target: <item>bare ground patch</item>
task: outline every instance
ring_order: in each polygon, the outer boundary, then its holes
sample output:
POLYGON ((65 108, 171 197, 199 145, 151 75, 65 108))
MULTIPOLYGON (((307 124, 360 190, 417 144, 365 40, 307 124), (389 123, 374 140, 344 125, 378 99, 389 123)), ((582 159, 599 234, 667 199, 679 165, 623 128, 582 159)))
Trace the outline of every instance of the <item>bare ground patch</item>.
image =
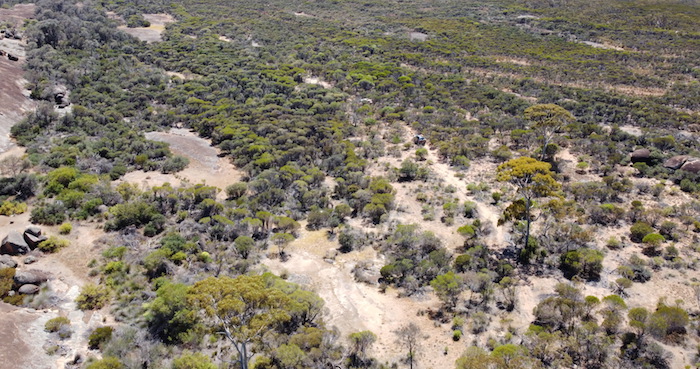
MULTIPOLYGON (((6 57, 0 57, 0 102, 0 153, 8 150, 15 146, 9 136, 11 127, 23 119, 26 113, 35 109, 36 105, 29 97, 30 92, 24 88, 27 82, 23 77, 24 73, 22 66, 25 60, 24 42, 18 40, 4 39, 0 39, 0 50, 10 53, 18 57, 19 61, 11 61, 6 57)), ((13 19, 27 19, 23 16, 29 16, 33 15, 35 6, 26 4, 23 6, 17 5, 11 9, 0 9, 0 22, 5 17, 10 17, 13 19), (19 7, 18 11, 13 10, 19 7)))
POLYGON ((33 18, 36 8, 35 4, 30 3, 28 4, 15 4, 12 8, 6 9, 0 9, 0 22, 8 22, 14 24, 15 26, 19 26, 23 23, 25 19, 33 18))
MULTIPOLYGON (((88 333, 94 328, 104 325, 106 321, 114 325, 113 320, 106 311, 85 312, 78 310, 74 302, 79 293, 80 287, 89 280, 87 263, 92 259, 99 257, 99 251, 94 246, 94 241, 104 234, 96 223, 75 224, 70 235, 60 236, 70 241, 70 246, 53 254, 45 254, 37 250, 30 252, 39 260, 27 266, 23 262, 26 256, 13 257, 18 263, 18 270, 33 269, 45 271, 51 276, 45 287, 48 293, 54 297, 46 308, 37 309, 16 307, 0 302, 0 337, 9 339, 11 343, 0 352, 1 367, 34 369, 55 368, 62 368, 79 353, 84 357, 87 350, 88 333), (61 340, 43 330, 47 320, 58 316, 64 316, 70 319, 73 333, 69 339, 61 340), (54 355, 47 354, 46 350, 54 347, 58 350, 54 355)), ((11 231, 22 231, 32 224, 29 220, 29 212, 14 216, 0 216, 0 227, 3 231, 3 235, 11 231)), ((58 235, 58 226, 41 226, 43 232, 48 235, 58 235)))
POLYGON ((195 184, 202 183, 224 189, 229 185, 239 181, 243 178, 244 174, 230 163, 229 159, 224 157, 219 157, 219 152, 216 148, 212 147, 209 141, 199 137, 194 133, 186 129, 173 129, 168 132, 150 132, 145 134, 147 139, 164 142, 170 144, 170 149, 176 154, 186 157, 190 160, 190 164, 182 171, 177 173, 172 177, 195 184))
POLYGON ((118 28, 142 41, 145 41, 149 43, 162 41, 161 35, 168 23, 172 23, 176 21, 172 15, 161 13, 159 14, 143 14, 143 17, 151 23, 149 27, 138 27, 130 28, 123 25, 119 26, 118 28))
POLYGON ((436 324, 425 316, 419 316, 418 312, 429 308, 436 309, 441 305, 432 294, 413 297, 398 298, 396 290, 388 289, 385 293, 381 293, 377 286, 356 282, 352 274, 353 267, 359 262, 382 263, 383 258, 370 248, 339 255, 333 259, 324 258, 326 255, 339 247, 337 241, 328 241, 325 231, 304 231, 300 238, 293 242, 287 250, 291 257, 288 261, 283 263, 278 259, 266 259, 262 262, 275 274, 287 274, 290 281, 301 284, 311 289, 324 299, 326 310, 324 318, 329 325, 337 327, 344 341, 350 333, 369 330, 376 334, 378 339, 371 353, 380 362, 398 362, 407 355, 396 343, 395 330, 411 322, 419 326, 422 332, 419 340, 421 347, 416 356, 416 361, 420 367, 431 368, 445 368, 452 367, 456 359, 462 352, 465 343, 451 341, 451 331, 447 325, 436 324), (442 354, 447 346, 448 355, 442 354))

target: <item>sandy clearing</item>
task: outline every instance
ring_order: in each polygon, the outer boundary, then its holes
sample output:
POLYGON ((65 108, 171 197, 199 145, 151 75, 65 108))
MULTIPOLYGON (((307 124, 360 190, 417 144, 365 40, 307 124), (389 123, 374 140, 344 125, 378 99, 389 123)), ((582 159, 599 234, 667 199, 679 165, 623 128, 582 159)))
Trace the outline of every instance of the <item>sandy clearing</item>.
POLYGON ((0 352, 0 361, 4 368, 44 369, 53 367, 53 360, 42 347, 43 343, 49 338, 49 334, 43 331, 43 325, 50 319, 56 316, 53 312, 19 308, 0 301, 0 337, 6 340, 3 348, 0 352))
POLYGON ((324 88, 329 89, 333 87, 334 86, 330 83, 319 78, 320 77, 310 76, 306 76, 303 78, 303 82, 307 84, 314 84, 322 86, 324 88))
POLYGON ((34 14, 36 10, 36 5, 32 3, 26 4, 15 4, 12 8, 6 9, 0 9, 0 22, 8 22, 15 25, 17 27, 21 26, 25 19, 33 18, 34 14))
POLYGON ((326 231, 310 231, 302 230, 299 238, 290 245, 287 251, 291 256, 289 260, 283 263, 278 259, 264 259, 263 263, 275 274, 288 274, 288 280, 302 285, 314 291, 324 299, 326 310, 324 318, 328 325, 337 327, 344 341, 350 333, 369 329, 379 337, 371 353, 380 362, 399 362, 406 355, 395 342, 396 337, 393 332, 411 321, 420 327, 422 334, 420 341, 422 346, 417 355, 418 366, 425 368, 443 368, 452 367, 455 360, 461 354, 467 339, 459 342, 452 341, 449 325, 437 325, 426 316, 418 316, 418 312, 429 308, 437 309, 440 303, 432 294, 408 298, 397 298, 398 291, 390 288, 385 293, 381 293, 377 286, 354 282, 352 268, 359 262, 363 261, 381 265, 383 258, 370 248, 339 255, 333 259, 323 258, 339 247, 337 241, 329 241, 326 237, 326 231), (444 347, 448 347, 448 354, 443 356, 444 347))
MULTIPOLYGON (((185 181, 193 184, 202 183, 224 189, 229 185, 240 181, 244 176, 243 172, 234 167, 226 157, 219 157, 219 151, 211 145, 210 141, 201 138, 189 130, 180 128, 174 128, 167 132, 149 132, 145 134, 146 139, 168 143, 172 152, 188 158, 191 162, 184 170, 173 175, 148 174, 153 178, 159 178, 174 185, 177 183, 172 178, 177 179, 181 182, 185 181)), ((132 178, 138 180, 144 180, 149 178, 140 178, 135 173, 132 178)), ((218 196, 225 196, 223 191, 218 196)))
POLYGON ((117 28, 141 40, 149 43, 162 41, 161 33, 165 30, 165 26, 169 23, 172 23, 176 21, 174 17, 169 14, 162 13, 158 14, 143 14, 143 17, 151 23, 149 27, 138 27, 130 28, 124 25, 120 26, 117 28))
POLYGON ((20 58, 19 61, 11 61, 4 57, 0 57, 0 97, 0 152, 4 152, 16 146, 10 137, 10 128, 23 119, 26 114, 36 108, 36 103, 29 98, 30 91, 24 88, 27 82, 23 77, 24 72, 22 68, 25 58, 24 44, 20 41, 16 40, 2 39, 0 42, 0 49, 12 53, 20 58))
POLYGON ((607 43, 603 43, 591 41, 579 41, 579 43, 585 44, 592 47, 596 48, 609 50, 624 51, 624 49, 620 47, 607 43))
MULTIPOLYGON (((70 246, 53 254, 44 254, 37 250, 31 252, 38 260, 27 267, 23 262, 26 256, 13 257, 18 263, 18 270, 31 269, 46 271, 51 276, 46 286, 57 302, 49 308, 38 310, 27 308, 19 308, 0 302, 0 337, 12 337, 12 343, 0 351, 0 362, 4 363, 1 367, 35 369, 62 368, 80 352, 84 358, 87 348, 88 333, 95 328, 103 325, 107 322, 114 324, 113 318, 104 311, 84 312, 77 309, 74 302, 79 293, 80 287, 88 281, 88 261, 99 257, 99 251, 94 246, 94 241, 104 234, 95 223, 74 223, 72 234, 60 236, 70 241, 70 246), (67 316, 70 320, 73 333, 69 339, 61 340, 43 330, 47 320, 58 316, 67 316), (46 353, 46 349, 57 345, 61 347, 57 354, 51 356, 46 353)), ((22 231, 31 224, 29 212, 13 216, 0 216, 0 228, 3 232, 2 236, 11 231, 22 231)), ((58 235, 58 226, 40 226, 44 235, 58 235)))
POLYGON ((313 18, 316 16, 303 12, 304 11, 300 12, 295 12, 293 13, 295 16, 304 17, 313 18))

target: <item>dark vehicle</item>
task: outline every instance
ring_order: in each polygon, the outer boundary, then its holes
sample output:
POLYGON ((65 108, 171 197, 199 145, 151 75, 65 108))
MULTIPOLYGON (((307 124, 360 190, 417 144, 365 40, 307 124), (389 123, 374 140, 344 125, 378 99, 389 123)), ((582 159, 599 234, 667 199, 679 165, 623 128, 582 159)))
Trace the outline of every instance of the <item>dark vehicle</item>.
POLYGON ((422 135, 415 135, 414 138, 414 143, 418 145, 425 145, 427 141, 425 137, 422 135))

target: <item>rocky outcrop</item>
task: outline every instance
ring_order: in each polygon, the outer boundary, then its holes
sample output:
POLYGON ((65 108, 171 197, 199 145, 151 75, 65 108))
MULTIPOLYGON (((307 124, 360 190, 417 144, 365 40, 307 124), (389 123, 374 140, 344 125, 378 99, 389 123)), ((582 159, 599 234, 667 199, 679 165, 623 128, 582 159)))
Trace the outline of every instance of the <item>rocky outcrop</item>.
POLYGON ((32 284, 24 284, 19 288, 17 292, 27 295, 28 294, 35 294, 39 292, 40 290, 39 286, 32 284))
POLYGON ((47 237, 41 234, 42 233, 40 228, 35 226, 29 226, 22 234, 14 231, 9 233, 2 241, 0 245, 0 254, 14 255, 25 254, 34 249, 38 246, 38 244, 48 239, 47 237))
POLYGON ((18 232, 11 232, 2 240, 2 244, 0 246, 0 254, 6 254, 11 255, 24 254, 30 251, 30 249, 22 234, 18 232))
POLYGON ((690 156, 686 155, 678 155, 670 158, 666 160, 663 164, 664 167, 675 170, 679 169, 689 160, 690 156))
POLYGON ((49 277, 47 273, 39 270, 17 270, 15 274, 14 279, 15 283, 19 285, 31 284, 38 285, 47 281, 49 277))
POLYGON ((8 255, 0 255, 0 269, 10 268, 14 268, 17 266, 17 262, 16 262, 8 255))
POLYGON ((697 174, 698 173, 700 173, 700 160, 697 160, 693 161, 687 161, 682 165, 681 170, 697 174))
POLYGON ((27 227, 24 233, 26 234, 30 234, 34 236, 40 236, 42 235, 42 231, 40 227, 32 225, 32 226, 27 227))
POLYGON ((36 236, 25 231, 23 235, 23 237, 29 248, 33 250, 34 249, 42 242, 48 239, 49 238, 43 235, 36 236))
POLYGON ((630 154, 630 158, 633 163, 642 162, 646 162, 650 161, 651 157, 651 151, 648 149, 637 149, 630 154))
POLYGON ((22 262, 26 265, 34 263, 38 261, 38 259, 36 256, 32 255, 31 255, 27 257, 22 262))

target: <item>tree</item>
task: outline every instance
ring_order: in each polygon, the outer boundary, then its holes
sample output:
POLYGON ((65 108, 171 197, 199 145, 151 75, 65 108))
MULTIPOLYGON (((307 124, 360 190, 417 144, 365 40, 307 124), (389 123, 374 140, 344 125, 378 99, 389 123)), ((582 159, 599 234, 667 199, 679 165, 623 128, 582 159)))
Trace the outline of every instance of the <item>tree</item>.
POLYGON ((463 289, 463 282, 461 278, 453 272, 451 271, 438 276, 430 282, 431 287, 434 289, 436 294, 445 305, 448 310, 453 309, 456 305, 459 295, 463 289))
POLYGON ((556 132, 565 126, 574 122, 575 118, 569 111, 555 104, 538 104, 525 109, 524 114, 525 118, 533 123, 531 127, 538 135, 542 137, 543 143, 541 153, 540 160, 545 160, 547 149, 556 132))
POLYGON ((603 253, 598 250, 586 248, 582 248, 577 250, 573 250, 561 255, 560 260, 561 262, 560 267, 567 278, 571 279, 576 276, 578 276, 586 280, 599 280, 601 272, 603 268, 602 262, 604 257, 603 253))
POLYGON ((367 352, 372 345, 376 342, 377 336, 371 331, 366 330, 364 331, 356 332, 349 335, 349 338, 352 346, 350 358, 352 366, 369 366, 367 361, 367 352))
POLYGON ((489 368, 493 361, 492 357, 483 349, 475 346, 469 346, 466 350, 462 356, 456 360, 456 369, 476 369, 489 368))
POLYGON ((287 312, 289 297, 279 289, 267 286, 264 276, 240 276, 236 278, 222 277, 217 278, 211 277, 194 284, 188 292, 188 299, 194 307, 200 309, 204 316, 209 319, 212 325, 220 328, 223 334, 235 347, 239 355, 240 369, 247 369, 249 357, 248 346, 261 341, 263 336, 279 324, 290 320, 291 316, 287 312))
POLYGON ((234 241, 234 246, 237 252, 242 258, 247 259, 251 252, 255 246, 255 242, 253 238, 248 236, 238 236, 234 241))
POLYGON ((656 311, 650 316, 648 325, 649 331, 651 334, 660 339, 666 339, 672 341, 680 342, 687 331, 686 327, 689 322, 689 317, 687 312, 679 306, 668 306, 661 302, 660 302, 657 307, 656 311))
POLYGON ((638 337, 642 337, 646 333, 647 329, 647 325, 650 315, 648 310, 642 307, 638 307, 629 310, 628 315, 629 324, 631 328, 635 329, 638 337))
POLYGON ((187 336, 197 323, 197 317, 194 311, 191 310, 187 300, 187 292, 189 287, 183 284, 166 282, 157 289, 157 297, 149 304, 146 316, 151 333, 165 342, 172 343, 186 342, 187 336))
MULTIPOLYGON (((509 161, 498 166, 497 171, 497 180, 514 184, 517 188, 519 194, 522 195, 525 201, 525 217, 526 225, 524 246, 528 247, 530 238, 530 229, 532 200, 538 197, 551 196, 560 188, 560 184, 553 178, 550 164, 535 159, 530 157, 520 157, 509 161)), ((528 258, 525 262, 529 262, 528 258)))
POLYGON ((502 278, 500 282, 498 283, 501 288, 501 291, 503 295, 503 303, 507 311, 512 311, 516 305, 517 299, 517 280, 511 277, 506 276, 502 278))
POLYGON ((284 261, 286 259, 285 248, 295 239, 293 235, 288 233, 274 233, 271 238, 271 241, 278 246, 280 259, 284 261))
POLYGON ((408 351, 407 360, 408 360, 410 369, 413 369, 413 365, 415 358, 415 354, 419 347, 418 339, 421 334, 420 328, 412 322, 393 332, 397 335, 396 343, 404 347, 408 351))

